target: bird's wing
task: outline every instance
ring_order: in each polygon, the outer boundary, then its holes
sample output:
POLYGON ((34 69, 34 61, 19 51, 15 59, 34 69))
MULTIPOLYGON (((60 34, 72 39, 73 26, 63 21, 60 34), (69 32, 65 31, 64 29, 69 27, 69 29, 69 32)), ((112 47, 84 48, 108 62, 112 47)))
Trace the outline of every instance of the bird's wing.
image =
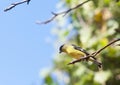
POLYGON ((86 55, 90 55, 89 54, 87 51, 80 47, 73 44, 72 45, 75 49, 85 53, 86 55))

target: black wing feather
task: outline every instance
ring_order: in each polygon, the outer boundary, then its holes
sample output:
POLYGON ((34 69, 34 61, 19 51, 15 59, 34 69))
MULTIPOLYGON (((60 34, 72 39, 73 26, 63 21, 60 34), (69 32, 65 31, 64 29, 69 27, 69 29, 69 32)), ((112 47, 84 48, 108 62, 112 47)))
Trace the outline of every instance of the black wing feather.
POLYGON ((87 55, 89 55, 89 53, 87 51, 80 47, 73 44, 72 45, 75 49, 83 52, 87 55))

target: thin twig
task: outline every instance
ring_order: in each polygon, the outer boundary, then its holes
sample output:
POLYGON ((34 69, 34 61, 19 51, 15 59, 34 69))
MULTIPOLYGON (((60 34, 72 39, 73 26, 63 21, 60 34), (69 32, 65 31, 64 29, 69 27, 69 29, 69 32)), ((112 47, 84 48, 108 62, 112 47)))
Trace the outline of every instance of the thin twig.
POLYGON ((113 44, 118 41, 120 41, 120 37, 119 39, 114 40, 109 43, 105 46, 94 53, 93 56, 96 56, 102 51, 109 46, 113 44))
POLYGON ((53 17, 51 17, 51 18, 47 20, 42 22, 38 22, 37 24, 46 24, 52 21, 58 16, 62 14, 65 14, 62 16, 64 16, 70 12, 78 8, 84 4, 92 0, 87 0, 83 2, 74 7, 62 12, 58 13, 56 13, 52 12, 53 17))
POLYGON ((37 21, 36 23, 39 24, 46 24, 54 20, 59 14, 57 14, 53 12, 51 12, 54 16, 46 21, 42 22, 37 21))
POLYGON ((88 55, 88 56, 80 58, 80 59, 72 61, 73 62, 68 63, 68 65, 77 63, 78 62, 84 61, 84 60, 88 61, 91 56, 90 62, 92 58, 92 62, 95 63, 100 69, 102 67, 102 63, 98 61, 94 58, 93 57, 93 56, 88 55))
POLYGON ((112 41, 102 48, 97 51, 94 52, 89 55, 85 55, 87 56, 82 58, 69 63, 68 65, 77 63, 78 62, 85 61, 83 60, 88 60, 90 57, 94 59, 95 63, 96 62, 100 64, 97 66, 101 67, 102 64, 101 63, 97 61, 95 57, 101 52, 108 47, 118 41, 120 41, 120 38, 117 39, 112 41))
POLYGON ((10 10, 16 6, 20 4, 22 4, 26 2, 27 2, 28 5, 31 0, 23 0, 23 1, 12 3, 11 5, 4 9, 4 12, 8 12, 6 11, 10 10))

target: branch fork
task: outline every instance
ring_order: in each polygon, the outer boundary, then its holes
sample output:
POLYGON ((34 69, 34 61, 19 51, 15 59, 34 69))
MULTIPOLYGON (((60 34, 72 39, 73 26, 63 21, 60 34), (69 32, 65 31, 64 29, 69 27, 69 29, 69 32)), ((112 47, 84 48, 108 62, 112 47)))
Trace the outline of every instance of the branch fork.
POLYGON ((85 61, 87 61, 91 58, 96 65, 97 63, 97 65, 100 69, 102 67, 102 63, 98 61, 97 62, 96 56, 105 49, 111 45, 118 41, 120 41, 120 38, 116 39, 112 41, 100 49, 90 54, 85 56, 86 57, 83 57, 80 59, 75 60, 67 64, 69 65, 74 64, 78 62, 85 61))

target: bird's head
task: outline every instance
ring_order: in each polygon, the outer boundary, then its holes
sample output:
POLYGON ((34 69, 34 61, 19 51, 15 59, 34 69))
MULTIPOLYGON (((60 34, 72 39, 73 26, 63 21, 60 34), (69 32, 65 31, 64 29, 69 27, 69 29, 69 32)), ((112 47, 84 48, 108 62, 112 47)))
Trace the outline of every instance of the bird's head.
POLYGON ((59 53, 62 53, 64 48, 64 44, 62 45, 61 45, 59 49, 59 53))
POLYGON ((59 49, 59 53, 65 52, 69 49, 74 47, 70 44, 64 44, 62 45, 61 45, 59 49))

